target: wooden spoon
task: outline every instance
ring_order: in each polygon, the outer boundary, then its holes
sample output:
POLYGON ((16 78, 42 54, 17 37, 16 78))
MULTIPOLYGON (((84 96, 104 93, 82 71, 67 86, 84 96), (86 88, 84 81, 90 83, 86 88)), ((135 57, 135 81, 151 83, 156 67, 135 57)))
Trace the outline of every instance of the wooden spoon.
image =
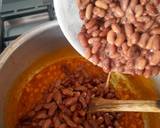
POLYGON ((111 100, 100 98, 92 98, 91 103, 89 107, 89 112, 100 112, 98 111, 105 112, 160 112, 160 100, 154 100, 156 101, 152 100, 111 100))

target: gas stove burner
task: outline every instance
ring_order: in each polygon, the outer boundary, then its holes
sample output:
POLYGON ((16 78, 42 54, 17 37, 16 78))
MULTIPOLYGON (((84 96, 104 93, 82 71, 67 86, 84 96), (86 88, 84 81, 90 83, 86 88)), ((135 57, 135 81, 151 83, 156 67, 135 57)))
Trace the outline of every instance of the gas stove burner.
POLYGON ((32 29, 34 27, 35 23, 36 21, 37 23, 39 19, 40 24, 44 22, 44 18, 42 17, 46 17, 47 20, 54 20, 55 18, 54 10, 53 5, 53 0, 2 0, 2 1, 0 0, 0 52, 9 44, 5 42, 11 41, 15 39, 24 32, 22 32, 21 31, 23 30, 24 31, 29 29, 29 27, 27 27, 27 23, 32 29), (13 32, 13 27, 15 30, 16 27, 20 29, 15 31, 17 32, 13 32), (10 28, 12 29, 8 29, 8 27, 10 28), (19 28, 22 27, 21 29, 19 28))

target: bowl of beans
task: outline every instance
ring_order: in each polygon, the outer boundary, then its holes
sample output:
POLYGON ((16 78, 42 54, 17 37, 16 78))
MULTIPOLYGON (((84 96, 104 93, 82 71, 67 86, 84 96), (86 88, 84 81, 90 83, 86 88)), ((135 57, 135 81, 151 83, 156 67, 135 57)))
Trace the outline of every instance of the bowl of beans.
POLYGON ((160 69, 159 65, 160 65, 160 6, 158 0, 106 0, 77 0, 63 1, 55 0, 55 8, 58 20, 62 30, 74 48, 82 55, 95 64, 103 68, 106 73, 111 72, 120 72, 125 74, 138 75, 142 75, 148 78, 149 77, 158 76, 160 69), (63 20, 66 19, 66 22, 63 20), (71 17, 73 17, 73 21, 71 17))
POLYGON ((56 21, 43 25, 22 36, 13 43, 4 51, 0 57, 0 127, 5 128, 100 128, 145 128, 143 127, 152 128, 159 128, 159 114, 126 112, 99 112, 89 113, 88 111, 91 99, 95 97, 116 100, 122 99, 123 100, 137 99, 144 100, 155 100, 159 98, 158 85, 152 80, 137 76, 131 76, 118 73, 112 73, 109 85, 106 88, 106 81, 108 74, 98 67, 89 62, 79 55, 68 43, 62 33, 56 21))

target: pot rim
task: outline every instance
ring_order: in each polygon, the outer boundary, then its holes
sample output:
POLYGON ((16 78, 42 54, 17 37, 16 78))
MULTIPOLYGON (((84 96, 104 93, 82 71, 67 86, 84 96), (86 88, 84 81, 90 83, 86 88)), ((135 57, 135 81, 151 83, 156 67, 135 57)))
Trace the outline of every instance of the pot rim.
POLYGON ((21 45, 25 43, 26 40, 30 39, 35 36, 52 27, 57 26, 58 26, 58 22, 55 20, 56 21, 51 21, 40 25, 33 28, 27 32, 26 32, 16 39, 10 43, 0 55, 0 70, 1 70, 8 59, 13 53, 16 49, 18 49, 21 45))

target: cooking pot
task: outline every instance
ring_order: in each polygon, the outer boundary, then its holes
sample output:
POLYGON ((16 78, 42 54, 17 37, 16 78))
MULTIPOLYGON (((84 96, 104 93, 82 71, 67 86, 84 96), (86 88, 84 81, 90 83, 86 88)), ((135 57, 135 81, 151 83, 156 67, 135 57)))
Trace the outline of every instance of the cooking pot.
POLYGON ((5 114, 4 108, 7 96, 7 93, 11 87, 18 76, 36 60, 40 57, 44 55, 48 54, 63 47, 66 47, 68 44, 59 27, 56 21, 53 21, 46 24, 40 26, 20 37, 13 42, 8 46, 0 56, 0 128, 4 128, 4 112, 5 114))
MULTIPOLYGON (((15 80, 36 60, 42 56, 50 53, 68 45, 67 41, 63 35, 56 21, 45 24, 42 25, 23 35, 10 44, 4 51, 0 56, 0 128, 4 128, 5 127, 4 120, 5 111, 4 110, 8 92, 12 86, 15 80)), ((158 84, 159 82, 159 77, 158 76, 155 80, 158 84)), ((156 86, 157 91, 157 93, 159 88, 159 94, 160 92, 160 86, 156 86)), ((13 106, 8 106, 11 107, 13 106)))

